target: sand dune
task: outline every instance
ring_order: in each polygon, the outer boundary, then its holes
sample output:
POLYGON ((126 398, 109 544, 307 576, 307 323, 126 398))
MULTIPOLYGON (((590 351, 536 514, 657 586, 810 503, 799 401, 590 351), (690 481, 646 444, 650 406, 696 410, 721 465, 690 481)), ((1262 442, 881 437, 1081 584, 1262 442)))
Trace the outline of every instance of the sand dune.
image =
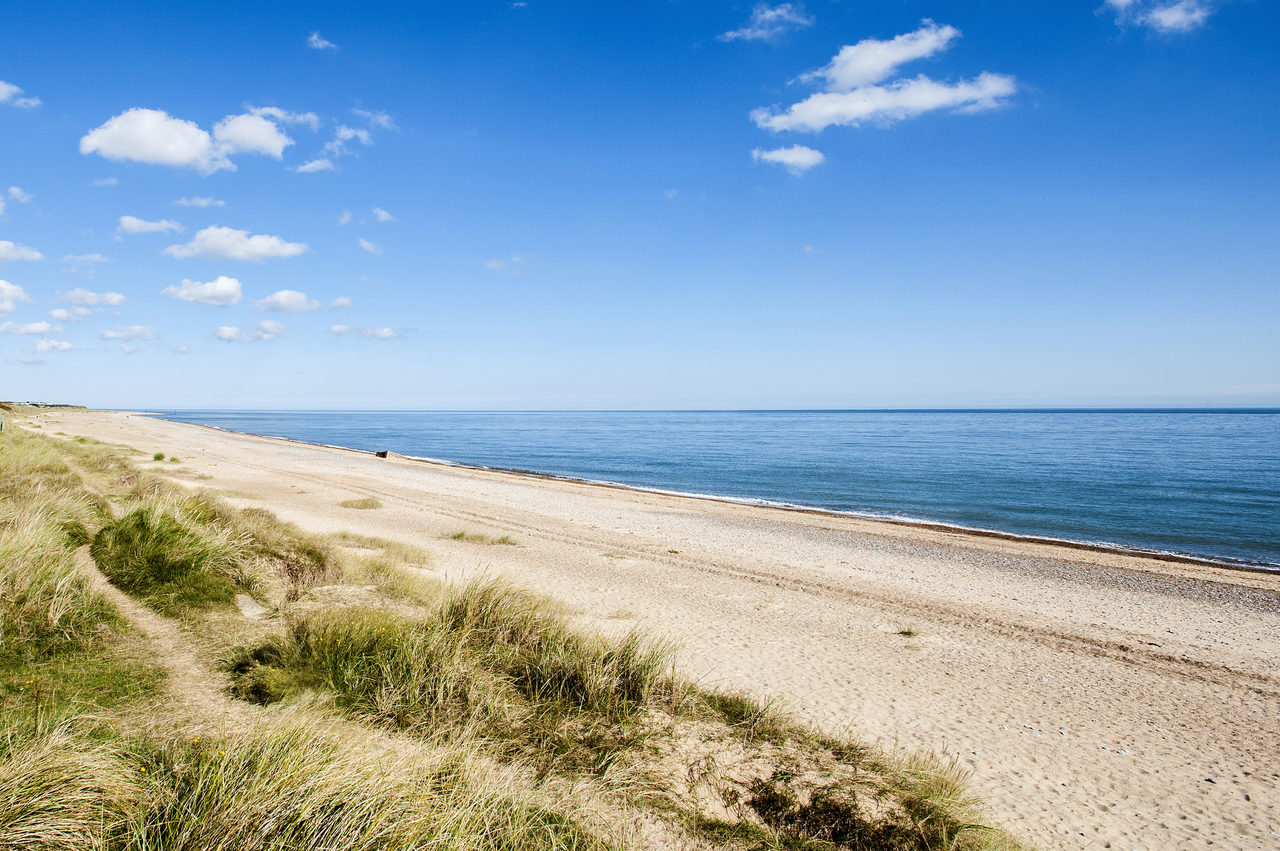
POLYGON ((452 578, 496 572, 566 602, 585 621, 610 630, 642 625, 680 641, 686 670, 710 683, 776 696, 811 720, 889 744, 950 754, 973 771, 975 789, 1014 833, 1042 846, 1067 848, 1280 847, 1280 576, 857 520, 485 472, 246 436, 123 414, 54 411, 38 416, 47 432, 64 432, 176 455, 182 463, 158 465, 194 487, 216 488, 238 504, 263 506, 311 531, 348 530, 422 544, 436 554, 434 569, 452 578), (508 547, 448 537, 463 531, 516 540, 508 547), (344 509, 339 502, 374 497, 382 508, 344 509))

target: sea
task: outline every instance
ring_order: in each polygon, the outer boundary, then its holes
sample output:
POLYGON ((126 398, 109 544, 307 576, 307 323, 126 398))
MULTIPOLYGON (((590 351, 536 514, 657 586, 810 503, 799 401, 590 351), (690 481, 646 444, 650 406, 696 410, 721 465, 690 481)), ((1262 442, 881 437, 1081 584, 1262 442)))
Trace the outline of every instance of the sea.
POLYGON ((1141 410, 759 410, 737 411, 275 411, 183 410, 156 412, 163 418, 233 431, 371 451, 381 450, 464 465, 535 473, 728 500, 991 531, 1141 551, 1194 556, 1223 564, 1280 570, 1280 409, 1141 410))

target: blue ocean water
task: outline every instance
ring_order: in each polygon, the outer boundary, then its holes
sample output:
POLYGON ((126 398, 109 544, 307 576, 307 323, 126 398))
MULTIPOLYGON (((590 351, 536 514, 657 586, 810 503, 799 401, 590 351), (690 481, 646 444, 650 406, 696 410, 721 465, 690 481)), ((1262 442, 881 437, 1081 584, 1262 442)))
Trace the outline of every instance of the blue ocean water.
POLYGON ((665 490, 785 504, 1134 548, 1189 554, 1280 568, 1280 410, 1124 411, 808 411, 540 412, 202 411, 160 411, 165 418, 243 432, 492 467, 525 470, 665 490))

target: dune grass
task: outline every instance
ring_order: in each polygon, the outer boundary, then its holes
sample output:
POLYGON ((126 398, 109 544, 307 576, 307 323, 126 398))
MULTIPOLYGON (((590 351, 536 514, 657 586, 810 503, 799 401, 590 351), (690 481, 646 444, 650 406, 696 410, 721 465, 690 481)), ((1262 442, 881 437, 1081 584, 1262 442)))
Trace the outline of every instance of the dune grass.
POLYGON ((451 540, 489 545, 517 545, 517 543, 512 537, 505 535, 498 537, 494 537, 480 533, 473 533, 461 530, 448 536, 451 540))
POLYGON ((365 510, 378 509, 382 507, 382 503, 375 498, 364 498, 360 499, 354 499, 342 501, 337 504, 342 508, 365 510))
MULTIPOLYGON (((206 492, 193 494, 133 468, 122 450, 83 440, 56 440, 15 428, 0 437, 0 848, 174 849, 604 849, 637 843, 620 824, 649 824, 663 843, 695 848, 986 849, 1016 847, 1004 834, 987 827, 957 768, 923 756, 897 757, 799 725, 773 702, 701 689, 677 676, 672 646, 635 632, 610 638, 583 630, 550 602, 494 579, 452 588, 428 575, 429 554, 407 545, 347 534, 315 538, 259 509, 236 510, 206 492), (166 680, 142 659, 147 646, 86 580, 75 550, 92 540, 91 553, 110 581, 159 611, 180 616, 210 665, 221 652, 235 696, 263 706, 258 726, 192 732, 192 718, 160 701, 166 680), (225 603, 236 590, 252 590, 279 614, 252 627, 225 603)), ((503 540, 461 533, 460 541, 495 543, 503 540)))

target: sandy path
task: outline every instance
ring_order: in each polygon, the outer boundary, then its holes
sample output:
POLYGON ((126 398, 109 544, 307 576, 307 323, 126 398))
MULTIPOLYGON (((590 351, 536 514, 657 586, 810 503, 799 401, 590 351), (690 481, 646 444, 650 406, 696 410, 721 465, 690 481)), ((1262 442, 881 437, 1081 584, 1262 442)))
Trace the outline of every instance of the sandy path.
POLYGON ((450 577, 496 572, 568 602, 605 629, 642 624, 682 642, 685 669, 713 684, 780 696, 809 718, 886 744, 949 753, 974 771, 974 787, 1012 831, 1042 846, 1071 848, 1280 847, 1280 577, 868 522, 473 471, 250 437, 127 415, 61 412, 40 415, 45 428, 178 455, 188 483, 219 489, 241 504, 261 505, 312 531, 344 529, 421 544, 436 554, 436 568, 450 577), (520 546, 489 546, 446 539, 459 530, 514 537, 520 546), (384 508, 364 511, 339 508, 338 501, 373 496, 384 508))

